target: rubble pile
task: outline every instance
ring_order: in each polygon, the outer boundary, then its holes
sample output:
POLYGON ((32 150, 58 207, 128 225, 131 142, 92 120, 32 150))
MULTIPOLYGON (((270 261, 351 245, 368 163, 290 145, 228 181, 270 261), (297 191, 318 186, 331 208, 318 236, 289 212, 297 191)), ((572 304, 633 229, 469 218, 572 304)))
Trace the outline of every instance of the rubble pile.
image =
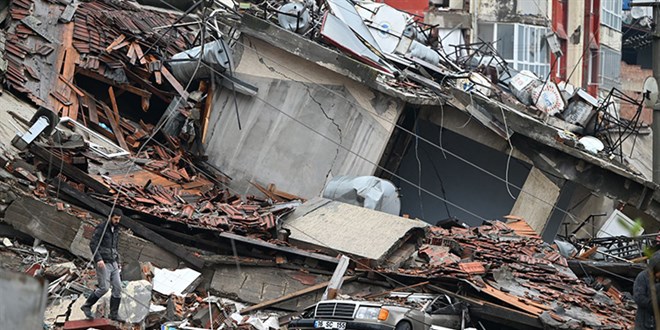
MULTIPOLYGON (((65 2, 13 1, 9 8, 12 28, 7 36, 7 48, 34 47, 48 48, 49 52, 6 52, 10 73, 8 77, 12 88, 27 95, 37 104, 69 118, 62 121, 54 138, 31 148, 23 157, 50 176, 52 168, 44 163, 55 157, 62 160, 60 171, 64 171, 62 178, 82 193, 94 192, 91 197, 112 203, 118 194, 118 204, 125 209, 206 230, 228 231, 268 239, 274 238, 269 232, 275 227, 278 216, 287 210, 279 207, 275 213, 271 212, 272 201, 251 196, 240 197, 223 188, 229 178, 219 173, 210 174, 195 164, 199 155, 193 145, 200 140, 200 111, 209 111, 210 81, 202 79, 196 92, 189 93, 163 63, 165 59, 192 47, 199 32, 189 24, 172 25, 189 22, 191 18, 156 10, 146 10, 133 3, 121 1, 82 2, 73 6, 65 2), (30 64, 45 65, 52 57, 63 74, 41 67, 37 70, 55 78, 49 81, 32 77, 30 64), (33 7, 37 12, 48 11, 52 17, 60 13, 60 19, 35 25, 36 19, 27 9, 33 7), (161 112, 159 123, 148 123, 141 119, 141 113, 157 118, 161 112), (156 128, 163 127, 158 138, 162 143, 152 139, 156 128), (130 167, 120 160, 130 156, 130 167), (54 86, 50 95, 42 93, 54 86), (63 37, 63 44, 55 43, 63 37)), ((23 174, 36 187, 35 195, 45 197, 44 187, 35 176, 23 174)), ((22 166, 7 167, 18 175, 25 172, 22 166)))
POLYGON ((554 327, 563 328, 571 328, 577 325, 592 327, 609 327, 626 329, 632 327, 636 308, 634 302, 624 298, 614 287, 601 291, 597 291, 578 278, 568 267, 566 259, 553 247, 542 241, 538 237, 519 234, 502 222, 494 221, 488 224, 472 228, 455 227, 448 229, 431 227, 425 243, 418 251, 420 257, 427 261, 410 268, 400 268, 395 272, 426 279, 443 278, 441 277, 459 278, 468 283, 477 290, 530 313, 541 316, 543 321, 554 327), (590 314, 596 317, 586 317, 590 314))
MULTIPOLYGON (((181 79, 188 74, 175 63, 195 62, 181 58, 202 44, 225 56, 231 70, 231 59, 224 41, 199 33, 195 19, 161 10, 147 9, 133 2, 112 0, 86 2, 11 0, 4 58, 8 62, 5 76, 8 86, 41 107, 31 119, 14 116, 28 133, 18 135, 12 143, 21 152, 1 154, 3 180, 16 194, 0 201, 7 223, 72 255, 58 256, 1 239, 0 254, 21 258, 21 271, 51 280, 46 324, 56 328, 82 319, 78 308, 95 283, 95 271, 89 265, 89 240, 95 225, 106 219, 113 204, 124 210, 121 249, 130 253, 132 269, 123 270, 127 277, 120 317, 139 328, 183 329, 190 328, 276 329, 287 323, 291 315, 247 314, 242 303, 210 295, 200 281, 217 285, 255 305, 248 310, 274 307, 291 312, 301 310, 302 295, 315 300, 320 290, 337 291, 336 279, 347 280, 357 292, 377 292, 378 300, 404 303, 404 299, 383 298, 379 292, 394 288, 391 283, 379 280, 391 275, 440 286, 450 279, 473 288, 468 296, 457 296, 460 301, 495 302, 497 307, 515 308, 551 327, 629 328, 636 307, 605 280, 595 281, 594 288, 577 278, 557 249, 542 242, 531 230, 496 221, 474 228, 423 227, 392 238, 392 246, 378 247, 384 254, 364 264, 384 266, 377 269, 350 266, 325 242, 295 242, 281 224, 304 200, 297 196, 253 183, 264 196, 239 195, 228 188, 230 178, 207 164, 202 145, 211 109, 214 84, 222 83, 203 74, 181 79), (384 268, 386 260, 407 266, 384 268), (291 291, 289 277, 303 288, 291 291), (327 277, 343 265, 343 272, 332 278, 327 277), (412 242, 426 233, 421 247, 412 242)), ((512 72, 489 47, 449 54, 436 50, 439 40, 433 30, 416 22, 411 16, 383 4, 364 1, 355 6, 344 0, 329 0, 320 3, 242 4, 242 15, 263 14, 264 8, 279 8, 278 15, 266 16, 284 29, 327 44, 379 70, 379 82, 409 96, 437 98, 481 114, 488 99, 499 99, 504 105, 543 121, 555 115, 564 119, 549 122, 564 144, 580 135, 598 134, 590 128, 610 106, 570 87, 540 80, 530 72, 512 72), (382 23, 390 19, 402 30, 382 33, 382 23)), ((508 139, 512 133, 497 117, 476 115, 488 127, 508 139)), ((606 158, 614 151, 582 144, 581 148, 606 158)), ((98 316, 106 315, 107 302, 99 304, 98 316)), ((242 83, 240 89, 249 96, 251 87, 242 83)), ((341 221, 362 221, 345 217, 341 221)), ((398 218, 392 222, 411 221, 398 218)))
MULTIPOLYGON (((422 23, 412 15, 383 3, 368 1, 328 0, 320 2, 306 2, 266 1, 267 5, 246 4, 240 8, 244 14, 266 19, 272 24, 335 49, 376 70, 379 74, 379 82, 404 94, 423 99, 434 99, 461 109, 507 140, 513 132, 507 126, 504 111, 518 113, 548 128, 549 138, 592 156, 627 167, 621 148, 621 138, 643 127, 637 117, 628 121, 618 115, 619 103, 624 103, 640 111, 642 107, 642 98, 632 99, 614 87, 606 96, 594 97, 585 90, 549 76, 540 76, 528 70, 516 70, 499 54, 493 43, 477 42, 472 44, 446 45, 437 28, 422 23), (608 131, 613 128, 620 129, 621 136, 608 131)), ((556 35, 550 31, 541 41, 554 56, 561 56, 556 35)))

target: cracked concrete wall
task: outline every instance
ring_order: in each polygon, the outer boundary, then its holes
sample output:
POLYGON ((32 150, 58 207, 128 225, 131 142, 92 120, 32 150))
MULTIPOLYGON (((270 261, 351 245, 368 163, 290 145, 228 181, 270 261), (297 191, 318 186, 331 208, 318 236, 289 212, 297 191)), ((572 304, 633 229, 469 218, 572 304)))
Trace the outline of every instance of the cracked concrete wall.
POLYGON ((281 190, 307 198, 319 196, 327 181, 337 175, 372 175, 403 108, 403 102, 373 90, 363 85, 306 60, 271 46, 257 39, 244 37, 235 54, 240 54, 235 72, 242 79, 258 87, 258 94, 252 97, 236 94, 225 88, 217 88, 214 96, 206 143, 209 161, 233 178, 232 187, 242 193, 259 193, 248 182, 255 181, 261 184, 274 183, 281 190), (242 129, 238 128, 239 117, 242 129))

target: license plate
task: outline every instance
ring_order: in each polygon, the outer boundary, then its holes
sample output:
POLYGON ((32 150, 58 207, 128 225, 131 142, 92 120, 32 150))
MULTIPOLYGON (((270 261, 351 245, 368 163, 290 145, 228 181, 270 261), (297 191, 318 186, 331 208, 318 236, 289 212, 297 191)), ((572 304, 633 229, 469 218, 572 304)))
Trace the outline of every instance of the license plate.
POLYGON ((342 330, 346 329, 346 322, 330 321, 315 321, 314 323, 314 327, 316 328, 329 329, 337 329, 342 330))

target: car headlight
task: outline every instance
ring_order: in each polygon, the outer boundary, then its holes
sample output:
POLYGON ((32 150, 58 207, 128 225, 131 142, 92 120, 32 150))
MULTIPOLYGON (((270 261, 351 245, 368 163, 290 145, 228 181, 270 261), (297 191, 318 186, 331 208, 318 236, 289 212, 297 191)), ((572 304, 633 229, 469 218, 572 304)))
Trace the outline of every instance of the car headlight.
POLYGON ((373 307, 363 306, 358 308, 357 312, 355 317, 359 319, 374 319, 372 320, 380 319, 381 312, 381 308, 377 307, 373 307))

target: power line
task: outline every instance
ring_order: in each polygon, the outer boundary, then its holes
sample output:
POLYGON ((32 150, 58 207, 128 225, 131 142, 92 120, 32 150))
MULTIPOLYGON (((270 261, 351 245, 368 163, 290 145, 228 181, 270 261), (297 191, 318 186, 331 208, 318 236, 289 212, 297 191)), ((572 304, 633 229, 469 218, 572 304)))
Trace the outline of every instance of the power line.
MULTIPOLYGON (((362 109, 384 120, 388 123, 403 131, 417 139, 423 141, 444 153, 446 153, 475 168, 501 181, 509 186, 512 186, 521 192, 526 194, 555 209, 569 216, 574 223, 576 218, 576 217, 568 212, 551 203, 547 202, 545 199, 541 198, 502 178, 456 154, 433 142, 421 136, 420 136, 395 122, 391 122, 390 119, 385 117, 379 113, 363 107, 348 99, 344 96, 335 91, 315 82, 311 79, 293 70, 287 66, 275 60, 268 56, 259 53, 257 50, 246 44, 237 40, 233 40, 237 43, 243 46, 243 49, 249 49, 254 52, 259 56, 268 59, 274 63, 285 68, 290 72, 327 91, 343 99, 349 104, 362 109)), ((299 82, 308 88, 310 88, 303 83, 299 82)), ((216 73, 222 75, 222 74, 216 71, 216 73)), ((501 108, 503 106, 499 104, 501 108)))
MULTIPOLYGON (((190 87, 199 69, 204 48, 204 37, 206 29, 205 23, 204 27, 200 23, 201 43, 201 51, 194 71, 183 90, 185 91, 190 87)), ((102 238, 106 233, 108 228, 114 211, 116 207, 119 197, 125 188, 124 183, 120 183, 118 190, 114 199, 105 223, 101 236, 102 238)), ((160 125, 156 127, 146 140, 140 147, 136 153, 138 156, 144 148, 164 126, 175 113, 176 115, 176 111, 172 111, 170 114, 164 113, 165 118, 160 125)), ((129 164, 123 178, 127 178, 133 166, 136 162, 138 158, 134 158, 129 161, 130 165, 129 164)), ((99 240, 99 242, 93 251, 92 256, 97 254, 101 244, 102 240, 99 240)), ((93 256, 88 262, 83 269, 87 269, 94 260, 93 256)), ((203 8, 203 21, 205 22, 206 18, 206 7, 203 8)), ((175 106, 177 109, 183 97, 177 99, 175 106)))

